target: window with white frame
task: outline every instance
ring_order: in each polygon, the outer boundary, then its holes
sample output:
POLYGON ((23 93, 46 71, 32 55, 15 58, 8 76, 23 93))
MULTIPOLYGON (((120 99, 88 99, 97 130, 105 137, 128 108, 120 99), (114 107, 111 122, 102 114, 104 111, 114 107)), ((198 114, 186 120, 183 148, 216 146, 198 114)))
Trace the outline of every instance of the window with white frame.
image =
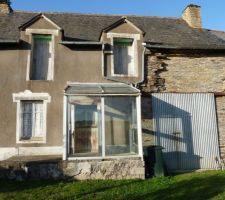
POLYGON ((25 100, 21 101, 21 114, 20 112, 21 118, 21 125, 20 123, 21 131, 21 139, 41 138, 43 138, 44 130, 44 125, 43 127, 44 122, 43 101, 37 101, 39 100, 32 101, 28 101, 25 100))
POLYGON ((17 103, 17 116, 16 135, 16 139, 17 143, 45 143, 46 141, 46 135, 47 107, 47 103, 49 103, 51 98, 50 97, 47 93, 32 93, 32 92, 27 90, 27 91, 21 93, 17 93, 13 94, 13 101, 17 103))
POLYGON ((30 80, 51 80, 52 78, 52 58, 53 60, 52 54, 53 50, 52 39, 52 35, 34 34, 32 34, 32 50, 31 55, 30 74, 30 80))
POLYGON ((140 34, 124 33, 117 33, 109 32, 107 33, 107 37, 108 39, 109 37, 112 48, 111 65, 111 73, 110 71, 111 76, 126 77, 138 77, 138 42, 140 39, 140 34))
POLYGON ((69 96, 68 101, 68 121, 70 129, 69 132, 69 155, 77 157, 87 157, 122 156, 138 155, 138 144, 137 105, 136 101, 138 97, 134 96, 109 96, 105 97, 95 96, 69 96))
POLYGON ((118 75, 135 76, 135 72, 134 55, 134 50, 133 39, 131 38, 113 38, 113 46, 114 64, 114 75, 118 75))

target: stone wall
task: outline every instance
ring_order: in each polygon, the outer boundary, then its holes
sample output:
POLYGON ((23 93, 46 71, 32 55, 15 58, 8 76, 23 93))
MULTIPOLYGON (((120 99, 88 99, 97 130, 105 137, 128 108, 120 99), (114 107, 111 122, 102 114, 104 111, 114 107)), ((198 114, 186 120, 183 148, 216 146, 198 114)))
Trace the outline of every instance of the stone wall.
POLYGON ((219 141, 221 157, 224 161, 225 159, 225 98, 224 96, 222 97, 217 97, 216 100, 217 115, 218 127, 219 137, 219 141))
POLYGON ((6 3, 1 3, 0 1, 0 13, 5 13, 3 14, 8 13, 12 12, 11 11, 11 10, 10 6, 6 3))
POLYGON ((146 55, 146 70, 147 74, 145 78, 145 82, 142 86, 142 91, 145 92, 223 92, 225 89, 225 57, 212 55, 207 56, 199 54, 170 54, 170 55, 159 53, 155 53, 148 51, 146 55))
POLYGON ((200 11, 200 6, 195 5, 191 4, 192 5, 187 6, 185 10, 183 12, 182 17, 189 25, 190 26, 194 28, 202 28, 201 16, 200 11))
POLYGON ((139 158, 131 158, 127 159, 114 159, 108 160, 72 161, 62 161, 26 162, 25 161, 21 162, 12 162, 4 161, 0 162, 0 178, 6 178, 20 181, 30 179, 64 179, 69 180, 73 179, 76 180, 99 179, 144 179, 145 175, 144 162, 139 158))
POLYGON ((141 104, 142 114, 141 118, 142 120, 142 136, 143 146, 152 145, 154 145, 154 136, 153 123, 152 106, 151 100, 151 96, 142 96, 141 104))

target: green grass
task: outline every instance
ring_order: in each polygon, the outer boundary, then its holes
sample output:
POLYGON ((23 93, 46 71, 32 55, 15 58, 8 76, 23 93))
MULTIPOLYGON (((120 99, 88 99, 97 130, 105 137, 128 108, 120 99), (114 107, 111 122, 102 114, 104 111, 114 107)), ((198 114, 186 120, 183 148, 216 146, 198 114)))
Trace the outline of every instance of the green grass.
POLYGON ((89 200, 96 199, 106 199, 108 200, 115 199, 119 200, 124 199, 135 200, 139 199, 162 200, 204 200, 208 199, 225 200, 225 171, 208 171, 210 172, 192 173, 169 177, 155 178, 144 180, 130 180, 114 181, 110 180, 104 181, 80 181, 82 182, 75 181, 71 182, 55 181, 29 181, 21 182, 0 180, 0 199, 12 200, 16 199, 27 200, 63 200, 61 199, 70 200, 85 199, 89 200))

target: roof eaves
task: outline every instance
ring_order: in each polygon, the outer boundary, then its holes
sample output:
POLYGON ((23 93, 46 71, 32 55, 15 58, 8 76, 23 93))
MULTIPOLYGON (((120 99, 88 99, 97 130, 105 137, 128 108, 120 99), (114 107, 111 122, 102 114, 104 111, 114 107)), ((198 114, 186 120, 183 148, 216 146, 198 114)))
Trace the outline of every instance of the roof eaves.
POLYGON ((203 50, 205 51, 210 50, 221 51, 225 51, 225 45, 224 47, 222 46, 204 46, 206 47, 202 46, 203 47, 198 46, 194 47, 195 46, 191 47, 184 47, 186 46, 182 47, 169 45, 164 44, 166 45, 157 45, 146 43, 145 47, 147 48, 156 49, 160 49, 175 50, 203 50))
POLYGON ((42 14, 43 13, 40 13, 38 14, 34 17, 32 18, 28 21, 22 25, 18 27, 20 30, 23 30, 28 27, 39 19, 41 18, 42 14))
POLYGON ((0 44, 17 44, 21 41, 20 40, 6 39, 0 39, 0 44))
POLYGON ((99 39, 100 41, 103 32, 107 32, 120 25, 121 24, 126 22, 127 23, 133 26, 134 27, 140 32, 144 35, 145 35, 145 31, 144 31, 137 26, 135 24, 128 20, 126 16, 122 16, 121 18, 109 26, 102 29, 100 36, 99 35, 99 39))
POLYGON ((44 18, 46 20, 58 29, 61 30, 63 29, 60 27, 54 22, 47 17, 42 13, 40 13, 28 21, 24 24, 19 27, 20 30, 24 30, 25 29, 34 23, 41 18, 44 18))
POLYGON ((72 46, 75 45, 79 46, 79 45, 83 46, 81 45, 87 46, 85 45, 90 46, 88 45, 93 46, 91 45, 95 46, 98 45, 96 46, 100 45, 101 47, 102 43, 101 42, 89 41, 63 41, 61 42, 60 43, 60 44, 72 46))

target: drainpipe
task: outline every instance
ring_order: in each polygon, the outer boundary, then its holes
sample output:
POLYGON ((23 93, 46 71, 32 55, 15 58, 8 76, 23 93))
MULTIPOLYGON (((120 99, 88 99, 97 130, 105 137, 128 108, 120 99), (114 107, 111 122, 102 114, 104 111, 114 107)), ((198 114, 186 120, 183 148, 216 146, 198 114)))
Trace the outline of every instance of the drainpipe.
POLYGON ((142 44, 144 47, 142 54, 142 70, 141 74, 142 72, 142 77, 140 81, 135 83, 134 84, 136 88, 137 86, 137 85, 144 82, 144 71, 145 59, 144 61, 145 57, 146 45, 146 43, 142 43, 142 44))
POLYGON ((105 71, 104 64, 104 53, 105 45, 106 44, 102 43, 102 76, 105 77, 104 72, 105 71))

